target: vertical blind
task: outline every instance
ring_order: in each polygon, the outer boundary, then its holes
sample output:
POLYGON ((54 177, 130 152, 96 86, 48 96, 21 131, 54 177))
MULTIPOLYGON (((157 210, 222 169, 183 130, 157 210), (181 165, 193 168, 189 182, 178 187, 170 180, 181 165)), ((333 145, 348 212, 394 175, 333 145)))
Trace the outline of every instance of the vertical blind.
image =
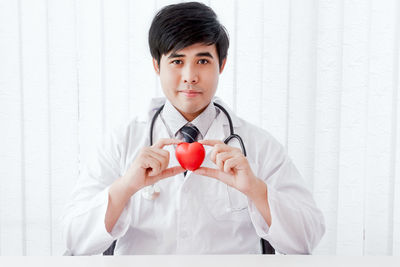
MULTIPOLYGON (((395 0, 251 0, 211 0, 203 2, 213 8, 228 31, 231 43, 226 68, 221 76, 217 93, 239 116, 267 130, 283 144, 303 176, 325 216, 326 233, 314 254, 361 255, 400 255, 400 116, 399 71, 400 3, 395 0)), ((0 0, 0 255, 61 255, 65 249, 60 221, 65 203, 83 166, 107 131, 143 112, 152 96, 162 96, 162 90, 153 69, 147 42, 147 34, 152 18, 161 7, 178 1, 90 0, 0 0)))

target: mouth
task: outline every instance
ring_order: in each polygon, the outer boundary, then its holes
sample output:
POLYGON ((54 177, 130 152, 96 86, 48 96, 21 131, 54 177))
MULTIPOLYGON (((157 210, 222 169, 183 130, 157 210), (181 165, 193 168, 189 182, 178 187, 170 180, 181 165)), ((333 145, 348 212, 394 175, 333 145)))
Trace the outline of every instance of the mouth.
POLYGON ((179 93, 184 95, 185 96, 189 98, 192 98, 197 96, 203 93, 201 93, 201 92, 193 90, 182 90, 177 92, 179 92, 179 93))

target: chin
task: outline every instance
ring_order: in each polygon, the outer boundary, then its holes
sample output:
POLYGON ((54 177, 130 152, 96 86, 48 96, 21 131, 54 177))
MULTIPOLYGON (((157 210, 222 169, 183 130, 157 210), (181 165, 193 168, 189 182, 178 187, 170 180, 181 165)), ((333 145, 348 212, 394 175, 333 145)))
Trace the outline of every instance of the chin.
POLYGON ((192 108, 188 107, 190 108, 183 108, 182 111, 188 114, 194 114, 200 111, 201 109, 196 108, 192 108))

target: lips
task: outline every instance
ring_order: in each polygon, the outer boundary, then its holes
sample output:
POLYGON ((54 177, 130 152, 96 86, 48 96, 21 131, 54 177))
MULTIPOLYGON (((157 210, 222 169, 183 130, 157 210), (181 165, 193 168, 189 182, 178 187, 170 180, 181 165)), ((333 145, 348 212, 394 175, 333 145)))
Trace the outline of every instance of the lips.
POLYGON ((201 92, 192 90, 181 90, 183 91, 178 91, 188 97, 193 97, 197 96, 201 94, 201 92))

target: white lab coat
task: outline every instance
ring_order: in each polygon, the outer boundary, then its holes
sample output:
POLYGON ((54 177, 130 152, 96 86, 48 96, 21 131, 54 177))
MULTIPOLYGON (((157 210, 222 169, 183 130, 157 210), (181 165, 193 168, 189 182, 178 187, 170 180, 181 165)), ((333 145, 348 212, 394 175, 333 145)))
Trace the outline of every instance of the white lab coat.
MULTIPOLYGON (((235 132, 243 138, 247 152, 247 158, 255 175, 267 184, 272 223, 270 228, 252 202, 242 193, 215 179, 197 175, 189 171, 186 176, 180 174, 158 182, 161 192, 158 198, 151 200, 144 199, 140 191, 133 195, 110 234, 106 230, 104 220, 107 207, 109 186, 119 177, 125 173, 142 147, 149 145, 149 122, 156 110, 165 101, 164 97, 152 100, 147 119, 136 118, 125 126, 113 132, 98 152, 97 156, 82 173, 67 205, 64 220, 64 234, 68 251, 74 255, 102 254, 116 238, 118 240, 114 254, 244 254, 261 253, 260 238, 267 239, 277 252, 288 254, 310 254, 321 238, 325 230, 323 215, 317 207, 304 181, 281 145, 266 131, 239 118, 218 99, 213 99, 228 110, 232 118, 235 132)), ((229 123, 224 113, 220 112, 208 131, 204 139, 224 140, 229 134, 229 123)), ((161 119, 157 118, 154 128, 154 140, 170 137, 161 119)), ((178 166, 173 146, 165 146, 170 153, 169 167, 178 166)), ((211 147, 206 146, 206 158, 201 166, 216 167, 209 158, 211 147)), ((229 145, 240 147, 234 139, 229 145)))

